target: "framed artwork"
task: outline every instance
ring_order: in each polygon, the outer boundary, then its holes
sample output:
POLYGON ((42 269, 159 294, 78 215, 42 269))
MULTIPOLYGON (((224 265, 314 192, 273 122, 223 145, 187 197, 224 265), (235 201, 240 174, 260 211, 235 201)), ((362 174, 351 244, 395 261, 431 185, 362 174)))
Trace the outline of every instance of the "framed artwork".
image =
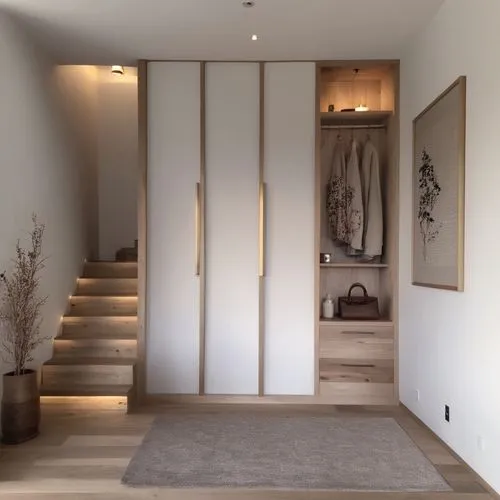
POLYGON ((466 92, 466 76, 461 76, 423 111, 413 121, 413 285, 459 291, 463 291, 464 283, 464 192, 465 170, 466 92))

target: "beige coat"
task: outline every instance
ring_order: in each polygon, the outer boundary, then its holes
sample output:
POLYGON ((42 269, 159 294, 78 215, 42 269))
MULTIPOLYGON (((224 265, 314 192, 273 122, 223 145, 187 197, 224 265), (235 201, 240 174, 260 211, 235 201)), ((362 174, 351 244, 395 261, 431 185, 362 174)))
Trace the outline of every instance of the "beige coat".
POLYGON ((346 169, 346 178, 347 200, 346 206, 347 214, 347 221, 349 230, 348 245, 349 243, 348 253, 353 254, 361 253, 363 249, 363 237, 364 219, 363 200, 359 166, 358 147, 357 143, 353 140, 350 148, 350 152, 346 169))
POLYGON ((383 212, 378 153, 375 147, 371 141, 367 141, 364 147, 361 168, 361 182, 364 212, 363 235, 363 242, 364 254, 370 257, 374 257, 382 255, 383 240, 383 212))

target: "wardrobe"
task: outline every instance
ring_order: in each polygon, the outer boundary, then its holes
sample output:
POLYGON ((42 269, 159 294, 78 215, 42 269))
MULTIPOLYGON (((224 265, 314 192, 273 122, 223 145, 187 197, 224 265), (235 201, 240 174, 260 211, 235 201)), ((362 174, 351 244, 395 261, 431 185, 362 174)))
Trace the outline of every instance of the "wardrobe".
POLYGON ((312 63, 150 62, 147 68, 148 89, 147 274, 147 392, 155 394, 292 395, 313 395, 315 390, 314 295, 315 125, 316 65, 312 63))
POLYGON ((355 283, 361 283, 370 295, 378 298, 380 318, 376 320, 343 320, 337 315, 333 318, 323 318, 320 311, 318 347, 319 383, 319 395, 338 404, 395 404, 399 401, 397 382, 398 367, 397 344, 398 216, 399 210, 398 177, 399 167, 398 64, 394 63, 345 64, 325 65, 320 69, 320 125, 319 209, 320 217, 318 230, 320 253, 330 254, 330 261, 319 263, 318 301, 322 300, 328 294, 338 298, 347 296, 350 286, 355 283), (344 247, 333 241, 329 225, 327 205, 328 185, 333 171, 328 149, 338 143, 355 143, 361 151, 369 144, 378 156, 378 175, 380 183, 382 225, 377 223, 382 251, 374 257, 348 255, 344 247))
POLYGON ((147 112, 146 293, 144 351, 146 391, 149 395, 174 395, 248 397, 258 400, 350 404, 383 404, 395 402, 395 284, 396 280, 397 168, 396 97, 397 67, 391 64, 357 72, 356 92, 360 92, 359 80, 370 81, 368 88, 384 95, 372 111, 363 114, 327 112, 331 100, 354 100, 346 82, 336 85, 352 68, 312 62, 214 62, 166 61, 147 63, 147 112), (377 266, 350 262, 333 249, 324 228, 324 184, 329 168, 321 163, 322 126, 361 125, 368 123, 385 126, 374 132, 384 145, 382 179, 386 227, 383 258, 377 266), (321 319, 321 300, 326 293, 344 295, 351 281, 362 281, 379 296, 384 319, 368 323, 321 319), (370 71, 387 79, 382 87, 376 85, 365 74, 370 71), (328 267, 320 262, 320 253, 331 252, 334 260, 328 267))

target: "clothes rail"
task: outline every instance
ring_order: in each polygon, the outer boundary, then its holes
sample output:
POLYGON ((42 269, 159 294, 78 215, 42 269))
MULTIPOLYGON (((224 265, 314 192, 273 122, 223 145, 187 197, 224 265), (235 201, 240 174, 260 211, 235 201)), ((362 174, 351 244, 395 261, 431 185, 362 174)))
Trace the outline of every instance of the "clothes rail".
POLYGON ((379 124, 373 124, 371 125, 323 125, 322 124, 321 129, 330 129, 334 130, 339 129, 385 129, 387 125, 379 124))

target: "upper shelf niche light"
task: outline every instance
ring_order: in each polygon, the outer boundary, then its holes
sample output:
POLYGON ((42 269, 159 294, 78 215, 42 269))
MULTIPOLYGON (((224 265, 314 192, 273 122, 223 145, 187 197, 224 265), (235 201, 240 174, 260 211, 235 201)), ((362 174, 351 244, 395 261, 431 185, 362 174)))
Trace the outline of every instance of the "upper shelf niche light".
MULTIPOLYGON (((355 107, 355 111, 358 112, 364 112, 369 111, 369 107, 365 106, 367 105, 363 103, 360 103, 359 105, 355 107)), ((357 68, 353 70, 354 75, 353 76, 353 87, 354 85, 354 81, 359 72, 359 69, 357 68)), ((366 88, 365 90, 365 103, 366 101, 366 88)))
POLYGON ((355 108, 355 111, 358 112, 364 112, 369 111, 369 108, 366 106, 362 104, 361 104, 355 108))

